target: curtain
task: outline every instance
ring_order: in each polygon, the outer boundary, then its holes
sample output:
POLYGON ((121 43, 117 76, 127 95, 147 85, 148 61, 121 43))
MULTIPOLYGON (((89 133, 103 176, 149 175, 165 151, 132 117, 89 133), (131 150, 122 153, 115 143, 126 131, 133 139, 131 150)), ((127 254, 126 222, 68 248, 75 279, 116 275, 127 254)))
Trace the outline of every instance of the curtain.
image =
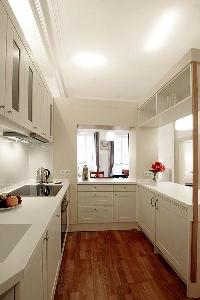
POLYGON ((114 141, 110 141, 110 153, 109 168, 109 175, 112 174, 114 163, 114 141))
POLYGON ((95 132, 94 135, 94 140, 96 155, 96 161, 97 173, 100 169, 99 154, 99 136, 100 136, 99 132, 95 132))

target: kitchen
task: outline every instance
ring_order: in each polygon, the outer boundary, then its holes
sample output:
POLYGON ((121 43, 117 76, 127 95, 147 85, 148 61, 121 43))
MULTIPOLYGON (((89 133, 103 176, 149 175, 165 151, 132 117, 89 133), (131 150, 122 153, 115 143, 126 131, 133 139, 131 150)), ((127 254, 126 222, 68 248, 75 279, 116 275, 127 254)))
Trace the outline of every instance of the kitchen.
POLYGON ((198 108, 200 73, 199 15, 200 9, 198 1, 171 1, 167 3, 155 1, 151 4, 132 1, 121 3, 93 1, 84 3, 69 1, 31 1, 0 0, 0 72, 1 76, 0 85, 0 196, 0 300, 65 299, 183 299, 200 297, 198 190, 198 108), (88 148, 81 144, 79 136, 89 137, 92 142, 88 148), (165 166, 158 175, 153 168, 157 160, 165 166), (89 167, 85 181, 82 177, 84 163, 89 167), (148 26, 141 24, 137 9, 148 26), (141 28, 137 31, 132 29, 133 24, 137 26, 137 21, 141 28), (155 173, 157 182, 152 180, 155 173), (135 39, 130 42, 132 33, 135 39), (143 40, 145 50, 141 49, 143 40), (112 138, 106 137, 112 132, 112 138))

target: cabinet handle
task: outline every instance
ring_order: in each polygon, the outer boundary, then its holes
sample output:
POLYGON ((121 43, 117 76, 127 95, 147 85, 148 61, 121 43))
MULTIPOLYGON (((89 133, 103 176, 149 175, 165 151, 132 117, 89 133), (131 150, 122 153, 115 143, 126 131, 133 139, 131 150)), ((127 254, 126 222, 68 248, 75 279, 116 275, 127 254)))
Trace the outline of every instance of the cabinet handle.
POLYGON ((32 127, 35 129, 38 127, 35 125, 32 127))
POLYGON ((49 236, 47 234, 45 238, 43 239, 47 241, 49 240, 49 236))
POLYGON ((152 197, 151 200, 151 205, 153 208, 153 201, 154 197, 152 197))
POLYGON ((56 217, 60 218, 60 215, 58 214, 57 213, 56 217))
POLYGON ((4 105, 0 105, 0 109, 4 109, 6 107, 4 105))
POLYGON ((157 211, 158 209, 158 204, 157 206, 158 202, 158 197, 155 202, 155 207, 157 211))
POLYGON ((8 110, 7 112, 11 114, 12 114, 12 110, 8 110))

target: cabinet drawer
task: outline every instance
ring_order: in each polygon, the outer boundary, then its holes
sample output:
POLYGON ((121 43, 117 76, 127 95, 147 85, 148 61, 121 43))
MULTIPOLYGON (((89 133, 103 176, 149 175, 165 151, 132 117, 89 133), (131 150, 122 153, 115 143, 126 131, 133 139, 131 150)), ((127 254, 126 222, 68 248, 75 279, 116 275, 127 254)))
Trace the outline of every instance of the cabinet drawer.
POLYGON ((112 206, 113 204, 113 192, 78 192, 78 205, 84 206, 86 205, 88 206, 93 205, 97 205, 104 206, 102 205, 108 206, 112 206))
POLYGON ((99 184, 100 185, 96 184, 98 185, 92 184, 81 184, 83 185, 78 185, 77 190, 80 191, 89 191, 87 192, 94 191, 113 191, 113 185, 109 185, 99 184))
POLYGON ((129 192, 133 191, 134 192, 136 191, 136 187, 138 186, 135 185, 122 184, 120 185, 114 185, 114 191, 121 192, 125 191, 129 192))
POLYGON ((81 223, 109 223, 113 222, 113 207, 111 206, 78 206, 78 222, 81 223))

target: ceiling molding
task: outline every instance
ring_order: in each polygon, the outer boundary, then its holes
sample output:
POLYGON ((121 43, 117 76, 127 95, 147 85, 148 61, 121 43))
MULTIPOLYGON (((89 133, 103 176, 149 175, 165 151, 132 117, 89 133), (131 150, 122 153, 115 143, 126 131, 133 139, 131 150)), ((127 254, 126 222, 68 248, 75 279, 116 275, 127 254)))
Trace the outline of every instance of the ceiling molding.
POLYGON ((50 61, 53 65, 58 86, 61 97, 68 97, 66 88, 58 62, 58 49, 62 49, 63 47, 60 23, 60 19, 59 14, 57 0, 29 0, 30 5, 32 9, 43 43, 50 61))

